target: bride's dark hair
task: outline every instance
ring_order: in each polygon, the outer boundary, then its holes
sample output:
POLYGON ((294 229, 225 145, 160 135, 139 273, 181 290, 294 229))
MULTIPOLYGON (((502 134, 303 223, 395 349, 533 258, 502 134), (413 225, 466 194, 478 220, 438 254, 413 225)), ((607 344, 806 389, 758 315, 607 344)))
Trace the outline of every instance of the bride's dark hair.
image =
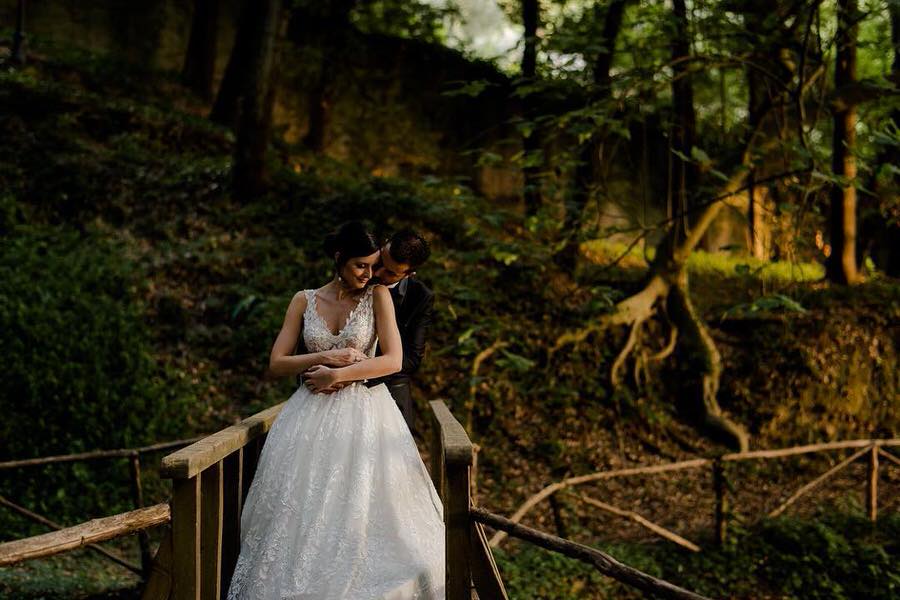
POLYGON ((347 261, 351 258, 371 255, 380 249, 376 239, 360 221, 350 221, 343 224, 336 230, 325 237, 323 247, 327 257, 334 259, 336 252, 338 256, 336 263, 337 269, 341 269, 347 261))

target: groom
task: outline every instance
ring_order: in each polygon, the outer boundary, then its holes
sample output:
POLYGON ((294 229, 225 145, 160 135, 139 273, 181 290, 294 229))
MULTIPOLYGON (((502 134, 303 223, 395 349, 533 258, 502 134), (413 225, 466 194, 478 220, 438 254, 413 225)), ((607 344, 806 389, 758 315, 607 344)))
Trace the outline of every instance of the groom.
POLYGON ((365 382, 368 387, 385 383, 401 412, 411 432, 414 432, 415 412, 410 390, 410 379, 418 369, 424 357, 427 334, 433 319, 434 293, 414 276, 417 268, 427 261, 430 251, 427 241, 415 232, 408 229, 397 232, 382 248, 379 262, 375 265, 373 273, 378 282, 389 288, 394 304, 397 323, 402 341, 403 353, 402 369, 397 373, 365 382))

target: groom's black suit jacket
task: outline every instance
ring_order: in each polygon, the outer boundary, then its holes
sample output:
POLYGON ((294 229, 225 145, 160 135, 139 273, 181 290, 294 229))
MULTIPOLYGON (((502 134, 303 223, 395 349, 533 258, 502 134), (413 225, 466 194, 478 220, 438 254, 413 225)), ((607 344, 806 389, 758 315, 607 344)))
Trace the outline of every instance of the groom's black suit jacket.
POLYGON ((388 376, 367 381, 367 385, 372 386, 385 383, 401 411, 411 431, 413 430, 415 412, 410 391, 410 381, 413 374, 418 370, 424 357, 428 330, 433 321, 434 293, 420 281, 408 276, 390 290, 395 309, 395 313, 403 349, 403 359, 401 371, 388 376))

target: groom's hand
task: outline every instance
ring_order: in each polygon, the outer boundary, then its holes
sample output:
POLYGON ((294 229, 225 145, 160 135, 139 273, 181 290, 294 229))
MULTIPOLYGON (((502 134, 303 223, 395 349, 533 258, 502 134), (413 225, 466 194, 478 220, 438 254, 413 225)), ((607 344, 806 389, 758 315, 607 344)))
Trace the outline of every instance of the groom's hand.
POLYGON ((335 369, 324 365, 314 365, 304 373, 303 377, 308 388, 315 393, 322 393, 338 383, 335 369))

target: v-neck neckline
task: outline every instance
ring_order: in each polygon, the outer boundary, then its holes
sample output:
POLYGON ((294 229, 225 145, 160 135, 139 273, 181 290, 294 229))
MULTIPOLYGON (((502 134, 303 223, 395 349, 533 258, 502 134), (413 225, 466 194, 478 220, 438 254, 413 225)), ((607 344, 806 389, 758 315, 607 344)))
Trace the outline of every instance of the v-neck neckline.
POLYGON ((313 290, 312 297, 312 310, 319 319, 326 331, 333 337, 340 337, 347 329, 360 305, 361 305, 365 297, 369 292, 368 288, 348 313, 344 324, 337 333, 334 333, 323 315, 322 316, 318 309, 318 290, 313 290))

